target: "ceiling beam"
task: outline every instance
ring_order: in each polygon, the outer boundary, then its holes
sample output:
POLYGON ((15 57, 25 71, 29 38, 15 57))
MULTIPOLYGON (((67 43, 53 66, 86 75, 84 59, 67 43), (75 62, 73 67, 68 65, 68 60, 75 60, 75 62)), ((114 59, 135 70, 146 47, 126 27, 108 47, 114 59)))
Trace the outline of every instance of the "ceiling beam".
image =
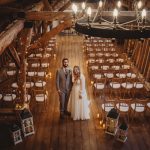
POLYGON ((11 27, 9 24, 10 28, 8 27, 9 28, 5 30, 5 32, 0 35, 0 56, 6 48, 10 45, 17 36, 18 33, 23 29, 24 25, 24 20, 19 20, 15 22, 14 23, 11 27))
POLYGON ((41 11, 37 12, 33 11, 31 12, 26 12, 25 17, 26 20, 39 20, 52 21, 56 19, 58 19, 70 16, 71 13, 65 12, 55 12, 45 11, 41 11))
POLYGON ((20 68, 20 59, 16 50, 15 47, 11 44, 9 47, 9 52, 10 52, 13 59, 17 67, 20 68))
POLYGON ((44 5, 45 10, 47 10, 52 11, 53 10, 48 0, 42 0, 42 1, 44 5))
POLYGON ((23 9, 20 9, 11 7, 7 7, 1 6, 0 9, 0 14, 5 14, 6 15, 7 14, 19 12, 23 11, 23 9))
POLYGON ((59 9, 58 11, 63 11, 71 5, 71 1, 70 0, 68 1, 60 8, 59 9))
MULTIPOLYGON (((0 34, 0 56, 6 48, 10 45, 17 36, 17 35, 24 27, 24 20, 19 20, 15 21, 11 24, 8 25, 3 33, 0 34)), ((32 8, 29 10, 27 11, 38 11, 42 10, 44 6, 43 3, 44 2, 41 2, 34 4, 32 8)))
POLYGON ((4 5, 14 2, 16 2, 16 0, 0 0, 0 5, 4 5))
POLYGON ((43 2, 41 1, 37 3, 36 3, 31 6, 33 7, 26 11, 39 11, 43 10, 44 6, 43 2))
POLYGON ((28 56, 31 52, 31 51, 35 49, 35 48, 44 47, 50 39, 59 33, 63 30, 71 26, 72 26, 72 21, 73 20, 69 19, 67 20, 66 20, 62 23, 57 26, 50 31, 45 33, 41 38, 34 43, 35 44, 30 45, 29 50, 28 56))

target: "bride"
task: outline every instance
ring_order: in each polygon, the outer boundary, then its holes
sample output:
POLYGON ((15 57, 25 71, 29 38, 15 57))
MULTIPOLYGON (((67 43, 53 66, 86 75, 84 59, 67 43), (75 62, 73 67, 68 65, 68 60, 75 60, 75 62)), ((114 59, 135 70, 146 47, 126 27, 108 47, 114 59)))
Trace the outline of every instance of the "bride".
POLYGON ((70 98, 70 108, 71 116, 73 119, 74 120, 78 120, 82 119, 80 120, 90 119, 90 117, 89 112, 90 114, 89 105, 89 100, 87 99, 87 95, 85 87, 85 79, 84 75, 80 73, 80 69, 79 66, 74 66, 73 71, 73 75, 72 79, 73 81, 73 85, 70 98))

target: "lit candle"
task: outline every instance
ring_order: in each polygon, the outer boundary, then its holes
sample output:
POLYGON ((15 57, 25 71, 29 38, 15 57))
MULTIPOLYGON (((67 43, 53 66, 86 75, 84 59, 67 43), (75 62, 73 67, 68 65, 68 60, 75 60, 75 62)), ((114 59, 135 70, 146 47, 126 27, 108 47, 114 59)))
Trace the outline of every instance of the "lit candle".
POLYGON ((137 5, 137 6, 139 10, 142 6, 142 2, 140 0, 137 5))
POLYGON ((102 8, 103 2, 100 0, 99 3, 99 7, 102 8))
POLYGON ((86 5, 84 1, 82 4, 82 9, 85 10, 86 5))
POLYGON ((75 14, 76 14, 78 9, 76 5, 74 4, 72 5, 72 9, 74 13, 75 14))
POLYGON ((92 80, 91 82, 92 86, 94 82, 92 80))
POLYGON ((117 6, 119 9, 121 6, 121 1, 118 1, 117 6))
POLYGON ((52 73, 50 71, 49 75, 50 79, 52 77, 52 73))
POLYGON ((114 20, 114 24, 118 23, 117 22, 118 12, 119 11, 115 8, 113 12, 114 20))
POLYGON ((103 129, 105 129, 105 122, 103 125, 103 129))
POLYGON ((56 54, 52 55, 54 56, 54 59, 56 59, 56 54))
POLYGON ((104 120, 100 120, 100 127, 102 125, 103 121, 104 120))
POLYGON ((86 61, 86 65, 88 65, 88 61, 86 61))
POLYGON ((118 10, 115 8, 113 12, 113 15, 116 19, 118 15, 118 10))
POLYGON ((145 19, 146 15, 146 10, 144 8, 142 11, 141 17, 142 15, 142 19, 145 19))
POLYGON ((99 116, 99 112, 97 115, 97 118, 99 118, 100 114, 99 116))
POLYGON ((87 12, 88 17, 91 17, 91 13, 92 13, 91 7, 88 7, 87 12))

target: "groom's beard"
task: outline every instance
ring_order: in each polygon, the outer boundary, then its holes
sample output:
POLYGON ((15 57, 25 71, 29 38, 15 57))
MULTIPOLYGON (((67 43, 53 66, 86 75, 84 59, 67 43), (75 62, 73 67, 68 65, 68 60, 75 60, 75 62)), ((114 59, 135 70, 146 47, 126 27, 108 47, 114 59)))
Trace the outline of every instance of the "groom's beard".
POLYGON ((63 65, 64 68, 67 68, 69 66, 67 65, 63 65))

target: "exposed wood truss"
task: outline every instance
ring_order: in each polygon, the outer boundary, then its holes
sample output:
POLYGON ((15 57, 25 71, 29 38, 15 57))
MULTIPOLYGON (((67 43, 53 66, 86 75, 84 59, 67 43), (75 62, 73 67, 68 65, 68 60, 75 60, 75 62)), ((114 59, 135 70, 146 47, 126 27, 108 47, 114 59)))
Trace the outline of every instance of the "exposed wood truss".
POLYGON ((0 0, 0 5, 4 5, 10 3, 17 1, 15 0, 0 0))
MULTIPOLYGON (((36 41, 38 42, 36 42, 29 47, 29 50, 36 49, 34 48, 44 47, 49 40, 49 39, 53 37, 60 32, 66 28, 70 27, 71 25, 72 27, 72 22, 70 18, 69 20, 65 21, 57 26, 57 27, 54 28, 50 31, 46 33, 38 40, 36 41)), ((30 50, 29 54, 31 52, 30 50)))
POLYGON ((21 74, 20 72, 19 86, 21 89, 21 100, 22 104, 24 104, 26 97, 26 60, 25 56, 27 51, 27 47, 30 45, 32 34, 32 28, 25 28, 22 32, 20 39, 21 44, 20 46, 22 54, 21 57, 21 63, 20 70, 21 74))
POLYGON ((68 1, 64 4, 65 5, 60 8, 59 7, 59 11, 63 11, 71 5, 71 1, 68 1))
POLYGON ((48 0, 42 0, 44 5, 45 10, 53 11, 52 10, 52 9, 51 5, 50 5, 48 0))
POLYGON ((10 7, 6 7, 2 6, 4 7, 0 7, 0 14, 6 14, 19 12, 24 10, 16 8, 10 7))
POLYGON ((24 20, 19 20, 15 22, 13 26, 7 29, 4 33, 0 35, 0 56, 2 54, 6 47, 7 48, 17 36, 18 33, 23 29, 24 25, 24 20))
POLYGON ((20 67, 20 59, 16 50, 14 46, 12 45, 9 46, 9 50, 11 54, 11 55, 13 58, 17 67, 20 67))
POLYGON ((38 21, 43 20, 48 21, 52 21, 56 19, 62 19, 62 18, 70 16, 70 13, 66 12, 57 12, 43 11, 36 12, 34 11, 30 11, 32 12, 27 12, 26 15, 26 20, 40 20, 38 21))

